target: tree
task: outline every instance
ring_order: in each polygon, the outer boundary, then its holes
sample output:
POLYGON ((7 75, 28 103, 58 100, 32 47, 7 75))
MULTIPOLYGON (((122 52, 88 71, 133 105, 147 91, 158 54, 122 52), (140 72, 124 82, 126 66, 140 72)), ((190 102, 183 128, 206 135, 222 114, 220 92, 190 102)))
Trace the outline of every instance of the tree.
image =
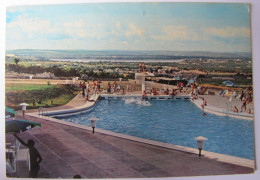
POLYGON ((20 61, 20 59, 19 58, 15 58, 14 61, 15 64, 17 65, 20 61))

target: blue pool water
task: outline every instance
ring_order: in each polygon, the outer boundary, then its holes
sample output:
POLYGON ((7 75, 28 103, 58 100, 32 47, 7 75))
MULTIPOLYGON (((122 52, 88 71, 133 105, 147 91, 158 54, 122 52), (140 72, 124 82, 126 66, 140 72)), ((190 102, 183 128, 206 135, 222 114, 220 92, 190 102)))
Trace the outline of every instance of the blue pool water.
POLYGON ((190 147, 197 148, 197 142, 193 139, 198 136, 202 136, 208 138, 204 145, 204 150, 224 154, 251 159, 254 159, 254 134, 253 121, 233 118, 225 116, 218 116, 213 114, 207 113, 207 116, 202 116, 203 111, 197 107, 193 103, 188 100, 154 100, 144 102, 140 100, 129 99, 127 100, 100 100, 93 111, 76 115, 72 115, 62 119, 70 122, 90 126, 90 122, 88 119, 94 116, 102 120, 97 121, 97 128, 108 130, 115 132, 134 136, 166 143, 190 147))

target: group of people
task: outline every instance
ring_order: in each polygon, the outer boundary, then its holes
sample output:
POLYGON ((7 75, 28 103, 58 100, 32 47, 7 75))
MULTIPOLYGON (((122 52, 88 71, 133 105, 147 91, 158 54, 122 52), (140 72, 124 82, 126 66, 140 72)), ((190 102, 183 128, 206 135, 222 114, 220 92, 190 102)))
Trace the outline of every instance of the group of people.
POLYGON ((143 62, 139 64, 139 72, 145 72, 145 63, 143 62))
MULTIPOLYGON (((232 91, 228 89, 220 91, 219 95, 223 97, 228 97, 230 102, 232 102, 234 98, 240 99, 241 103, 242 103, 240 108, 240 112, 248 112, 246 113, 251 114, 254 112, 246 105, 248 105, 253 102, 253 91, 252 87, 248 87, 244 90, 242 90, 240 94, 236 94, 238 93, 236 91, 232 91)), ((234 105, 233 112, 238 113, 239 111, 238 107, 234 105)))
MULTIPOLYGON (((90 92, 91 88, 91 86, 89 82, 89 81, 85 82, 80 82, 78 86, 81 88, 82 88, 82 93, 83 97, 90 92)), ((96 92, 95 93, 100 91, 101 89, 101 81, 99 80, 97 81, 93 81, 92 86, 92 90, 96 92)))
MULTIPOLYGON (((249 114, 253 113, 251 109, 246 107, 248 106, 246 105, 248 105, 253 102, 253 91, 252 87, 247 87, 246 89, 241 91, 241 94, 239 98, 242 103, 240 110, 240 112, 247 112, 249 114)), ((235 106, 233 111, 237 113, 239 112, 238 108, 235 106)))
POLYGON ((118 85, 116 81, 114 81, 112 85, 109 81, 107 87, 107 93, 109 94, 114 93, 121 94, 123 95, 127 93, 125 92, 133 92, 131 91, 135 90, 136 86, 136 82, 132 85, 133 84, 129 83, 125 86, 126 87, 118 85))
MULTIPOLYGON (((133 84, 129 83, 125 86, 126 87, 118 85, 117 81, 112 82, 114 83, 108 82, 106 89, 106 90, 108 94, 112 93, 116 93, 125 94, 127 92, 131 92, 136 89, 136 82, 132 85, 133 84)), ((103 83, 99 80, 97 81, 93 81, 92 86, 91 85, 89 81, 85 82, 81 82, 77 85, 82 89, 82 95, 83 97, 88 96, 90 92, 95 93, 97 93, 101 91, 101 83, 103 83)))
MULTIPOLYGON (((173 88, 172 88, 171 92, 165 85, 164 88, 163 95, 171 95, 172 97, 172 98, 178 94, 177 90, 173 88)), ((154 88, 152 88, 150 92, 150 95, 153 96, 160 95, 160 93, 154 88)), ((143 98, 147 96, 147 94, 145 90, 144 90, 142 94, 143 98)))

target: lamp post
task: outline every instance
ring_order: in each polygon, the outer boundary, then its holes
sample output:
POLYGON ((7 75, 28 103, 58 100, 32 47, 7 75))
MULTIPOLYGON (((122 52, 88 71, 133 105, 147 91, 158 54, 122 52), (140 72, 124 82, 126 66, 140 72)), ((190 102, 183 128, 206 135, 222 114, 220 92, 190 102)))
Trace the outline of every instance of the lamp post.
POLYGON ((199 157, 201 157, 201 152, 203 148, 204 142, 204 141, 209 140, 207 138, 200 136, 197 137, 193 139, 197 141, 197 144, 199 152, 199 157))
POLYGON ((95 117, 92 117, 88 119, 91 121, 91 125, 93 130, 93 134, 94 134, 94 130, 96 126, 96 121, 99 120, 99 119, 95 117))
POLYGON ((30 105, 26 103, 22 103, 18 105, 22 106, 23 117, 25 115, 26 107, 26 106, 30 105))

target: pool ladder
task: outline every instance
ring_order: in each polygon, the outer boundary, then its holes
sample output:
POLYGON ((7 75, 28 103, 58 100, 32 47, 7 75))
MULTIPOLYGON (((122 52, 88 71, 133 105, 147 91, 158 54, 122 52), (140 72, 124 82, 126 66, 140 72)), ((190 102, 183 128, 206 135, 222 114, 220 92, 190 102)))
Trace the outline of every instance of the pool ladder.
POLYGON ((47 115, 48 113, 49 112, 44 109, 46 108, 40 107, 39 108, 39 117, 45 115, 43 114, 47 115))

